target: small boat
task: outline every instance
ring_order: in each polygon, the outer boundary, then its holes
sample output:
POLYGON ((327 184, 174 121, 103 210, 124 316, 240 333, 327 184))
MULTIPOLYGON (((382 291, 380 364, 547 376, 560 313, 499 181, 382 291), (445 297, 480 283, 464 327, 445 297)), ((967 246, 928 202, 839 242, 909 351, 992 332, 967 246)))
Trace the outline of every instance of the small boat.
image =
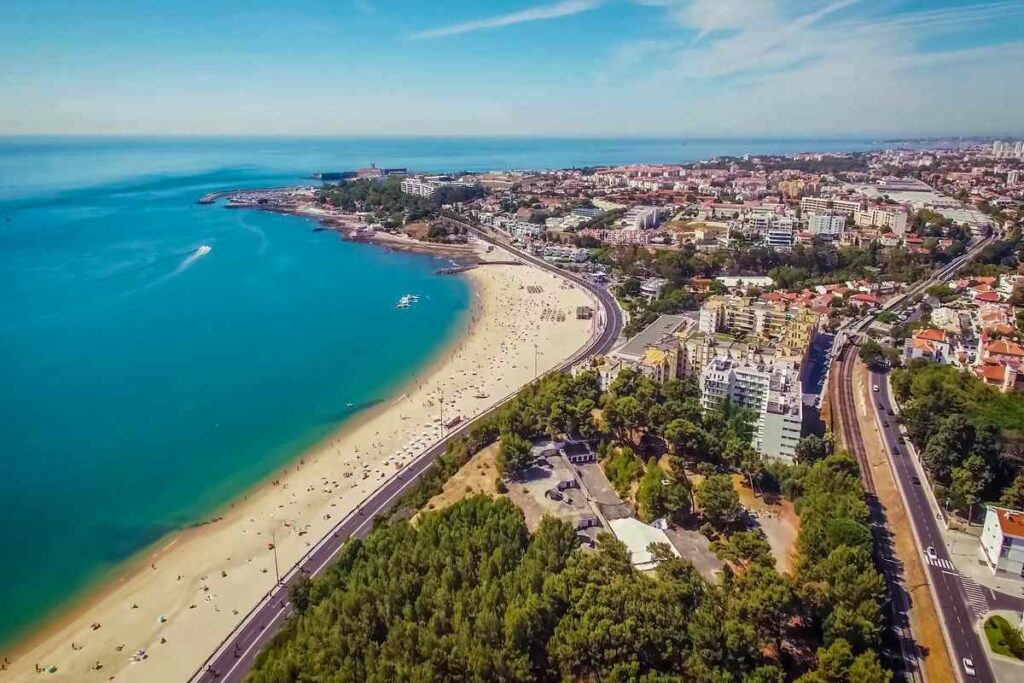
POLYGON ((481 391, 477 391, 474 395, 474 398, 480 399, 484 399, 488 398, 488 394, 485 393, 481 391))
POLYGON ((419 302, 419 296, 412 294, 406 294, 401 297, 396 305, 397 308, 409 308, 415 303, 419 302))

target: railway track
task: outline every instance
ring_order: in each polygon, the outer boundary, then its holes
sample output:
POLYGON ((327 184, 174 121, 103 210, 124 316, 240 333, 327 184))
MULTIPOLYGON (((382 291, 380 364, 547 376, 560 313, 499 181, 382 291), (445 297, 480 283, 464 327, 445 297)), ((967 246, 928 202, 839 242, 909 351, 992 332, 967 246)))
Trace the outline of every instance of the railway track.
POLYGON ((839 373, 833 390, 844 444, 858 463, 870 513, 873 555, 876 567, 882 574, 887 586, 887 612, 890 641, 894 640, 899 649, 899 653, 890 653, 890 661, 906 681, 925 683, 920 651, 912 633, 909 620, 910 598, 903 584, 902 566, 894 555, 891 538, 884 511, 877 497, 877 491, 857 414, 853 374, 856 347, 848 346, 843 350, 837 369, 839 373))

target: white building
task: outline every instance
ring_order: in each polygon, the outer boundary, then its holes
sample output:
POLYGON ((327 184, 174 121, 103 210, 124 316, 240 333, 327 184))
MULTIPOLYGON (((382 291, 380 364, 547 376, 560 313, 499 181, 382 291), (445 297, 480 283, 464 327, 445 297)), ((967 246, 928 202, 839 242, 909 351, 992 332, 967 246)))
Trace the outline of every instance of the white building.
POLYGON ((401 182, 401 189, 403 193, 430 198, 439 186, 435 183, 431 181, 413 177, 408 177, 401 182))
POLYGON ((1010 186, 1014 186, 1024 184, 1024 171, 1020 170, 1010 170, 1007 175, 1007 184, 1010 186))
POLYGON ((860 202, 848 200, 834 199, 826 197, 803 197, 800 202, 801 214, 813 212, 818 213, 833 211, 842 213, 848 216, 853 216, 854 212, 858 211, 861 206, 860 202))
POLYGON ((724 401, 750 409, 757 414, 752 443, 755 448, 766 456, 792 461, 802 432, 802 396, 798 373, 792 365, 784 362, 768 362, 754 363, 719 357, 707 364, 700 376, 701 401, 704 409, 715 409, 724 401))
POLYGON ((815 235, 832 238, 840 238, 846 226, 846 216, 841 213, 815 213, 807 214, 807 230, 815 235))
POLYGON ((999 141, 994 141, 991 150, 993 156, 997 158, 1024 158, 1024 141, 1009 142, 999 141))
POLYGON ((764 240, 765 245, 777 249, 789 249, 794 245, 795 225, 795 220, 789 217, 773 217, 767 230, 765 233, 764 240))
POLYGON ((635 229, 651 229, 655 228, 666 214, 666 210, 662 207, 646 206, 634 206, 628 210, 623 219, 623 226, 635 229))
POLYGON ((889 227, 894 234, 903 236, 906 232, 908 221, 907 212, 900 207, 892 208, 870 207, 863 211, 857 211, 854 215, 854 223, 860 227, 889 227))
POLYGON ((994 574, 999 573, 1009 574, 1015 577, 1024 577, 1024 512, 988 506, 980 541, 979 559, 984 560, 994 574))

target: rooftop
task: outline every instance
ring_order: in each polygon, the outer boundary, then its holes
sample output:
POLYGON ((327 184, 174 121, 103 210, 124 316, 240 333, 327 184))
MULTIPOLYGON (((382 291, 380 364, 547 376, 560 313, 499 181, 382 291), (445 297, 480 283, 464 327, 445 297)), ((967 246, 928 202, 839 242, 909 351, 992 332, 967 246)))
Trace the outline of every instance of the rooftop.
POLYGON ((650 325, 614 351, 613 355, 640 361, 645 355, 645 350, 647 346, 656 344, 680 329, 689 320, 683 315, 662 315, 650 325))

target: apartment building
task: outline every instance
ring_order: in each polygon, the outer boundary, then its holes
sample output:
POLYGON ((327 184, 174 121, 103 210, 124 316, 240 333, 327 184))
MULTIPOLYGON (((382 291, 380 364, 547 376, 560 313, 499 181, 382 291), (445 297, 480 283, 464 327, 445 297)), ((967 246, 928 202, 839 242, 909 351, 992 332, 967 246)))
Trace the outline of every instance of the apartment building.
POLYGON ((716 358, 704 368, 700 376, 701 403, 705 410, 713 410, 726 401, 749 409, 757 414, 752 445, 765 456, 791 461, 795 458, 796 447, 802 434, 802 405, 800 383, 796 369, 792 364, 781 361, 754 363, 724 358, 716 358))
POLYGON ((776 249, 791 249, 794 243, 796 228, 794 219, 787 217, 773 217, 767 230, 764 234, 764 242, 766 246, 776 249))
POLYGON ((861 203, 857 201, 827 198, 829 197, 803 197, 800 202, 801 214, 812 213, 817 213, 838 212, 850 217, 861 208, 861 203))
POLYGON ((862 211, 858 210, 853 216, 855 225, 859 227, 872 227, 883 228, 888 227, 894 234, 902 236, 906 233, 908 225, 908 213, 900 207, 896 208, 870 207, 862 211))
POLYGON ((842 235, 845 228, 847 218, 845 214, 834 212, 823 212, 821 213, 813 212, 806 215, 807 230, 814 235, 831 238, 838 238, 842 235))
POLYGON ((401 183, 401 191, 407 194, 430 198, 439 186, 432 181, 414 177, 407 177, 401 183))
POLYGON ((728 296, 717 296, 709 298, 699 312, 698 330, 707 334, 722 332, 732 334, 742 334, 775 346, 782 355, 803 357, 815 337, 822 316, 808 307, 790 305, 785 302, 771 303, 756 301, 748 297, 728 296))
POLYGON ((651 229, 656 228, 661 221, 667 214, 667 210, 662 207, 644 206, 634 206, 628 210, 623 219, 623 225, 628 228, 637 229, 651 229))

